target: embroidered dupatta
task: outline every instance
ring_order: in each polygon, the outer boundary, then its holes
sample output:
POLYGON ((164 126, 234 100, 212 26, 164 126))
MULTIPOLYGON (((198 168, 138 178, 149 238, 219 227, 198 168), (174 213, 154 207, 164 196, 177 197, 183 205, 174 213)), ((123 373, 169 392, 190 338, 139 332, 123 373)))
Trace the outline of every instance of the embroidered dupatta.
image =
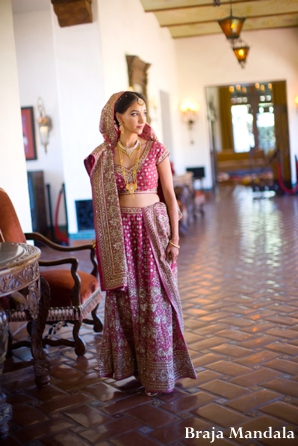
MULTIPOLYGON (((115 106, 116 101, 121 97, 124 92, 121 92, 113 94, 102 111, 99 128, 104 138, 105 142, 96 148, 84 161, 85 166, 90 178, 92 189, 92 194, 94 214, 94 225, 96 237, 96 251, 99 267, 99 272, 102 291, 120 288, 125 288, 127 285, 127 275, 122 224, 118 195, 114 173, 114 164, 113 160, 114 152, 119 136, 119 129, 114 120, 115 106)), ((157 140, 152 128, 146 123, 143 132, 140 137, 146 140, 157 140)))

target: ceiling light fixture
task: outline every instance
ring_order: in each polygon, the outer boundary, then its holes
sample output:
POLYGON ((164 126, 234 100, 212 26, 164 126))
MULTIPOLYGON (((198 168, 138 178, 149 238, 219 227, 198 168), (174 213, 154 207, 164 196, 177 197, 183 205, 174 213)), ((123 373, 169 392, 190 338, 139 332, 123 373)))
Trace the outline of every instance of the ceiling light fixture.
POLYGON ((233 43, 232 48, 235 55, 242 68, 244 68, 246 61, 250 48, 246 43, 241 40, 243 39, 238 39, 238 41, 234 42, 233 43))
POLYGON ((246 18, 237 17, 233 16, 232 9, 232 0, 230 2, 230 16, 227 17, 218 21, 219 24, 221 28, 227 39, 229 39, 233 40, 239 38, 244 22, 246 18))

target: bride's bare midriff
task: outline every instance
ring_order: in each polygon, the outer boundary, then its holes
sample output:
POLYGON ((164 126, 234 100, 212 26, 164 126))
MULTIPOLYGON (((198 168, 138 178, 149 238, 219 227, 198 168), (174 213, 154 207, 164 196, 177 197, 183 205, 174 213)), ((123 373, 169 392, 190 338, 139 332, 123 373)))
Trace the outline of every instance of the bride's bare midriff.
POLYGON ((149 206, 154 204, 155 203, 160 201, 159 196, 156 194, 145 194, 137 193, 139 194, 129 195, 120 195, 119 197, 120 207, 140 207, 140 208, 149 206))

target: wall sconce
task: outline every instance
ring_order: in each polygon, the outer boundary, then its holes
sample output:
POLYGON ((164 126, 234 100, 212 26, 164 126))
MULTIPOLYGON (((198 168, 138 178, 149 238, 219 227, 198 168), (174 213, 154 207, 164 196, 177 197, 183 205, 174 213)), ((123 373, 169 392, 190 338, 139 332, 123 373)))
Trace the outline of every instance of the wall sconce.
POLYGON ((297 114, 298 112, 298 94, 295 98, 296 110, 297 114))
POLYGON ((39 96, 37 103, 37 108, 40 116, 39 117, 38 121, 39 131, 41 143, 44 147, 45 149, 45 153, 47 153, 47 147, 49 143, 49 135, 50 131, 52 128, 52 122, 50 117, 46 116, 43 102, 41 98, 39 96))
POLYGON ((194 145, 194 142, 192 138, 192 133, 193 125, 195 124, 197 117, 199 109, 199 105, 193 102, 189 101, 185 101, 185 102, 181 104, 180 109, 182 115, 183 121, 187 123, 190 134, 190 139, 191 137, 190 143, 194 145))

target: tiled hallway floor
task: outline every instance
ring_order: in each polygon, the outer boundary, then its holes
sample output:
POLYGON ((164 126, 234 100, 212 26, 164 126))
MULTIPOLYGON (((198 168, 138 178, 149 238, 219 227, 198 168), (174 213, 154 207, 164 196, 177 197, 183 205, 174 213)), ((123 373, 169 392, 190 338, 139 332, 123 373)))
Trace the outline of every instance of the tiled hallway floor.
MULTIPOLYGON (((4 382, 4 389, 13 408, 13 419, 10 424, 10 436, 2 445, 46 445, 81 446, 85 445, 112 446, 151 446, 158 445, 185 446, 209 444, 222 446, 239 444, 248 445, 298 445, 298 197, 255 198, 250 189, 224 187, 216 198, 207 202, 205 217, 199 217, 182 239, 179 263, 179 283, 184 312, 186 338, 197 373, 197 380, 184 379, 178 382, 174 393, 153 398, 146 397, 135 379, 118 382, 109 379, 100 381, 97 377, 97 355, 102 335, 93 333, 88 326, 83 329, 84 338, 89 348, 85 357, 77 358, 71 348, 47 348, 52 365, 50 386, 42 390, 36 390, 32 371, 4 382), (295 432, 296 439, 248 438, 258 430, 264 436, 271 437, 270 431, 295 432), (205 438, 186 438, 186 427, 203 432, 205 438), (243 437, 230 438, 230 427, 242 427, 243 437), (218 438, 212 443, 212 432, 218 433, 218 438)), ((29 358, 28 348, 16 351, 14 360, 29 358)), ((62 332, 68 337, 71 327, 62 332)))

